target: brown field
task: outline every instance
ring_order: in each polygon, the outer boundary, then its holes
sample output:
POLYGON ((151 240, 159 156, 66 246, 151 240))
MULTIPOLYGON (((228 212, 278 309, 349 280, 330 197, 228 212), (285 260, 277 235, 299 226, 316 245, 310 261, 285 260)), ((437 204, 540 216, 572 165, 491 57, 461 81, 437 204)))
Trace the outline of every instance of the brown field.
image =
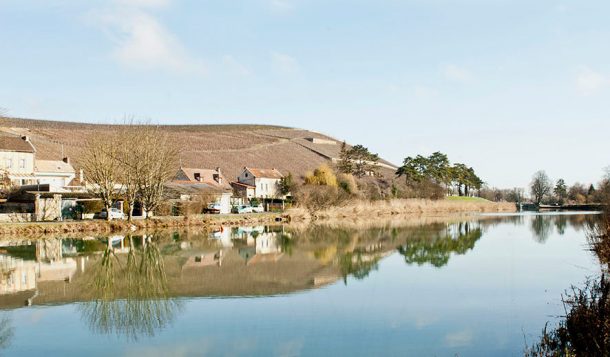
MULTIPOLYGON (((298 177, 328 161, 339 156, 341 145, 340 141, 335 145, 315 144, 305 139, 310 137, 335 140, 322 134, 305 130, 277 126, 259 125, 164 125, 160 126, 171 136, 173 142, 181 151, 181 162, 183 167, 212 168, 220 167, 228 179, 234 180, 244 166, 268 168, 276 168, 285 173, 291 172, 298 177)), ((70 157, 76 169, 84 146, 90 138, 121 129, 120 125, 92 124, 11 118, 1 118, 0 123, 0 132, 30 136, 37 151, 37 159, 60 160, 64 156, 70 157)))

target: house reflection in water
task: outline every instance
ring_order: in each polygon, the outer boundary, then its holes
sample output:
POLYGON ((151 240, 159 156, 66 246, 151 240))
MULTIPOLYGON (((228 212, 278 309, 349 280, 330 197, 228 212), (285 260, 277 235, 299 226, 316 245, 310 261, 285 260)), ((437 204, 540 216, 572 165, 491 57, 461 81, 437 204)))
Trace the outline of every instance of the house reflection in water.
POLYGON ((44 239, 33 242, 11 241, 2 242, 0 246, 0 295, 5 295, 31 291, 30 297, 24 303, 31 304, 31 297, 35 296, 39 282, 63 281, 70 282, 77 270, 84 271, 86 257, 74 258, 68 256, 77 254, 75 248, 69 244, 65 244, 62 239, 44 239))
POLYGON ((275 231, 271 231, 268 227, 260 226, 258 227, 240 228, 234 232, 233 239, 240 240, 247 246, 239 248, 239 254, 245 261, 246 265, 250 265, 263 262, 278 262, 284 255, 278 241, 278 237, 281 232, 275 231))

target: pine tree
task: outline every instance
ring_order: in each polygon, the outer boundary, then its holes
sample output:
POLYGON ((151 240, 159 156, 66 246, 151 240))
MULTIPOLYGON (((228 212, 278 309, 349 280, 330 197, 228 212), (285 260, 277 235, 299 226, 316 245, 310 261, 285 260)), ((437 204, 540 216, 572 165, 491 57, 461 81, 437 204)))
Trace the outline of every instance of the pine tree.
POLYGON ((347 149, 347 147, 345 140, 342 144, 340 154, 340 159, 338 165, 338 171, 342 173, 349 174, 353 173, 353 164, 351 159, 350 158, 349 151, 351 151, 347 149))

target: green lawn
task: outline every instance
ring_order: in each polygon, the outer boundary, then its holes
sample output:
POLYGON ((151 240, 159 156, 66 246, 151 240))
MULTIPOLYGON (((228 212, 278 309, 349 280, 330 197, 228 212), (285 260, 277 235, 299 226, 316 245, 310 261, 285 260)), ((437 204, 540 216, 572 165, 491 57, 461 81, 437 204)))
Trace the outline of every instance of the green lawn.
POLYGON ((489 202, 488 200, 478 197, 455 196, 449 196, 445 199, 452 201, 472 202, 489 202))

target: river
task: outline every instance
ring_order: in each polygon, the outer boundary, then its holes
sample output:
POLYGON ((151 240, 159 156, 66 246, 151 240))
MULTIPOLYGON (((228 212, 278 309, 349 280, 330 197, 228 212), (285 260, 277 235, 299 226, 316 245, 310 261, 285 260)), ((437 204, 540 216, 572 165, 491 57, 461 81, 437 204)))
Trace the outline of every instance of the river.
POLYGON ((211 355, 332 356, 392 356, 521 356, 526 343, 535 342, 546 322, 554 323, 563 312, 561 296, 565 290, 601 272, 595 256, 587 249, 586 232, 596 215, 552 214, 483 215, 464 219, 425 219, 408 223, 399 221, 327 226, 226 227, 216 232, 158 232, 148 235, 73 238, 67 237, 16 238, 0 240, 0 346, 2 354, 26 356, 55 355, 190 356, 211 355))

